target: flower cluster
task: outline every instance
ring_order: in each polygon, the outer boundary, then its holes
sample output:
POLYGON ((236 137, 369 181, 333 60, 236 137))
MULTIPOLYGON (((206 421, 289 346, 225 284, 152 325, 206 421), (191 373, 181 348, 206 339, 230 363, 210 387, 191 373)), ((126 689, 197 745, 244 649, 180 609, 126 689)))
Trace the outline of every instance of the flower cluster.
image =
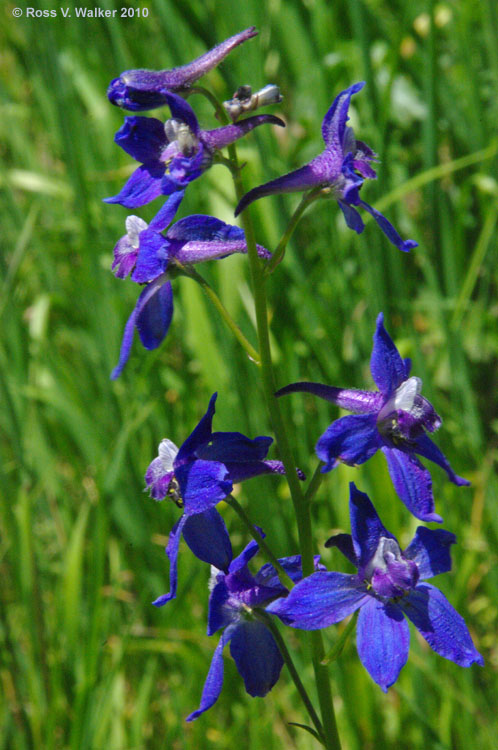
MULTIPOLYGON (((279 640, 275 622, 304 630, 322 630, 357 612, 357 650, 363 666, 384 692, 395 683, 409 656, 409 620, 436 653, 463 667, 484 663, 463 620, 440 591, 425 580, 451 570, 450 548, 457 540, 451 532, 419 526, 411 543, 403 551, 394 535, 385 528, 368 496, 350 484, 351 533, 332 536, 324 546, 337 547, 356 569, 354 574, 329 571, 311 553, 311 543, 302 543, 302 554, 276 559, 264 539, 264 532, 253 525, 240 507, 238 512, 255 539, 235 558, 227 527, 216 507, 223 500, 237 508, 232 485, 266 474, 286 476, 291 490, 305 478, 280 443, 278 420, 272 418, 284 462, 266 458, 273 439, 264 435, 251 439, 238 432, 212 432, 217 393, 213 395, 204 416, 179 448, 169 439, 163 439, 144 477, 150 496, 157 501, 169 499, 182 511, 169 536, 166 552, 169 562, 169 591, 152 602, 159 608, 177 597, 179 548, 182 537, 196 558, 211 566, 207 635, 222 632, 211 662, 198 709, 187 717, 188 722, 197 718, 216 703, 223 686, 223 651, 227 643, 248 695, 265 696, 277 682, 284 662, 290 659, 279 640), (261 547, 269 561, 253 574, 248 565, 261 547)), ((171 116, 167 121, 138 115, 128 116, 114 138, 117 144, 140 164, 117 195, 105 201, 135 209, 163 195, 166 200, 149 224, 133 214, 126 219, 126 234, 116 243, 112 268, 116 276, 144 286, 125 327, 118 363, 111 378, 119 377, 130 355, 135 328, 145 349, 156 349, 167 335, 173 315, 172 280, 179 274, 194 276, 193 265, 246 252, 252 264, 273 258, 267 248, 247 242, 244 231, 213 216, 193 215, 174 221, 188 187, 218 159, 238 174, 238 165, 219 153, 261 124, 284 125, 274 115, 239 116, 281 101, 279 88, 270 83, 255 93, 245 84, 219 109, 227 124, 203 130, 185 96, 198 92, 192 85, 239 45, 257 34, 253 27, 234 35, 186 66, 164 71, 128 70, 111 82, 108 92, 111 103, 134 112, 168 106, 171 116)), ((289 384, 273 394, 271 363, 261 360, 266 398, 306 391, 353 413, 336 419, 318 439, 315 450, 326 474, 342 463, 359 467, 380 450, 384 454, 394 489, 411 514, 425 522, 442 522, 435 509, 431 475, 419 456, 440 466, 456 486, 470 484, 455 473, 444 455, 429 436, 443 423, 432 405, 422 394, 422 380, 410 374, 411 361, 403 359, 385 328, 382 312, 377 319, 369 368, 377 390, 357 390, 307 382, 289 384)), ((375 178, 375 152, 356 137, 347 123, 351 98, 364 87, 360 81, 337 95, 321 123, 325 150, 301 168, 250 190, 238 201, 235 217, 260 197, 305 190, 310 200, 329 195, 336 199, 349 227, 359 234, 365 229, 358 207, 370 214, 391 243, 404 252, 418 246, 413 240, 403 240, 389 221, 359 196, 365 180, 375 178)), ((298 499, 307 514, 312 484, 305 496, 298 499)), ((323 739, 320 719, 314 719, 317 739, 323 739)), ((257 326, 269 316, 263 311, 257 326)))

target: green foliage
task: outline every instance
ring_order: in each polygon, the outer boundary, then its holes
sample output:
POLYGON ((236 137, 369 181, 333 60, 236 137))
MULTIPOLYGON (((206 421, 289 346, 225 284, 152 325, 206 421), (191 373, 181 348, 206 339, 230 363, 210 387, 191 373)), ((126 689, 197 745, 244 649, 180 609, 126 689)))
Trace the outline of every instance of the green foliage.
MULTIPOLYGON (((417 643, 397 685, 385 697, 361 668, 351 641, 331 667, 339 726, 347 750, 431 747, 450 750, 495 746, 498 515, 496 511, 497 357, 496 250, 497 188, 496 89, 498 85, 497 18, 492 0, 409 4, 396 0, 267 0, 263 2, 148 0, 148 18, 13 18, 4 7, 0 117, 2 211, 0 385, 2 500, 0 511, 0 750, 120 750, 168 748, 313 748, 316 740, 287 722, 306 719, 286 673, 264 701, 247 697, 232 661, 227 659, 224 691, 216 707, 191 726, 183 718, 197 707, 215 640, 205 637, 208 570, 182 548, 178 601, 158 611, 149 604, 168 587, 168 567, 163 548, 177 508, 152 502, 143 492, 143 473, 164 435, 180 444, 204 410, 212 390, 219 389, 217 428, 267 435, 269 427, 254 367, 190 279, 177 280, 176 313, 167 342, 154 354, 135 349, 121 380, 111 383, 123 326, 137 295, 132 284, 114 279, 109 271, 112 248, 124 230, 125 208, 101 204, 101 199, 117 192, 132 166, 112 141, 124 115, 104 98, 109 79, 132 67, 168 68, 185 62, 252 23, 261 34, 240 48, 203 82, 225 99, 241 84, 279 83, 286 98, 278 110, 289 124, 285 132, 258 129, 240 147, 246 189, 299 166, 321 149, 320 123, 335 94, 358 79, 369 85, 352 103, 357 135, 375 148, 381 158, 378 183, 365 185, 365 199, 381 207, 404 234, 421 242, 409 256, 402 256, 370 225, 359 238, 346 228, 334 201, 321 201, 306 212, 269 287, 274 354, 281 386, 300 378, 361 388, 369 384, 368 359, 376 314, 383 309, 388 328, 445 422, 438 441, 458 473, 472 480, 471 489, 453 487, 436 468, 433 474, 437 508, 458 538, 453 573, 437 583, 466 618, 487 667, 463 670, 417 643)), ((381 458, 358 470, 341 467, 324 479, 313 506, 318 550, 334 528, 347 529, 347 483, 352 478, 372 496, 387 527, 409 540, 407 512, 396 498, 381 458)), ((263 526, 277 555, 296 551, 290 502, 278 478, 260 478, 245 485, 239 496, 255 522, 263 526)), ((204 271, 249 340, 256 342, 245 260, 233 257, 204 271)), ((331 406, 301 395, 286 398, 285 408, 294 421, 299 464, 311 476, 315 468, 314 441, 336 414, 331 406)), ((206 212, 229 221, 234 200, 224 167, 218 165, 190 187, 180 213, 206 212)), ((299 198, 279 195, 254 204, 258 243, 274 248, 299 198)), ((305 683, 311 678, 304 639, 295 631, 285 635, 305 683)), ((247 541, 237 519, 222 507, 237 549, 247 541)), ((217 124, 199 97, 192 100, 209 128, 217 124)), ((325 631, 328 651, 340 637, 341 627, 325 631)), ((338 558, 325 550, 324 562, 338 568, 338 558)), ((104 0, 103 9, 128 5, 104 0)), ((155 205, 139 213, 149 220, 155 205)), ((32 5, 51 9, 47 0, 32 5)))

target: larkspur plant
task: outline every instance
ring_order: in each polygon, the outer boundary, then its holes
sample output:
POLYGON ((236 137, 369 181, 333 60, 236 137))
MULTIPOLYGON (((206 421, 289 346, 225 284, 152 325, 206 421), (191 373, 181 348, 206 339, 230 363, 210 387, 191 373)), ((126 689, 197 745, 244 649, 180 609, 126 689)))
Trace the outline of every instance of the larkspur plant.
POLYGON ((149 225, 135 215, 126 220, 127 233, 115 245, 113 267, 115 274, 145 286, 126 325, 119 361, 111 377, 118 377, 128 359, 135 327, 146 350, 156 348, 167 335, 173 311, 171 279, 181 273, 201 285, 228 327, 261 371, 261 383, 281 461, 266 459, 272 437, 249 438, 237 432, 212 432, 216 395, 212 396, 206 413, 180 448, 165 438, 144 479, 152 499, 173 501, 183 512, 171 531, 166 551, 170 564, 170 591, 153 602, 159 608, 177 596, 179 546, 182 536, 198 560, 211 566, 208 635, 223 631, 213 656, 198 709, 186 718, 193 721, 216 703, 223 685, 223 648, 228 645, 249 696, 265 696, 276 683, 285 662, 313 726, 302 725, 328 750, 339 750, 341 746, 335 720, 329 672, 321 631, 358 611, 357 647, 361 662, 384 692, 395 683, 408 657, 409 633, 406 618, 412 622, 434 651, 462 667, 483 663, 463 620, 444 596, 424 580, 451 570, 450 547, 456 540, 451 532, 420 527, 404 552, 393 534, 386 530, 369 498, 351 485, 350 508, 352 534, 337 534, 325 546, 337 547, 359 571, 353 575, 327 571, 314 553, 310 505, 322 477, 340 462, 361 467, 379 448, 385 454, 395 490, 413 515, 424 521, 441 521, 435 510, 431 476, 417 455, 437 463, 457 486, 469 483, 455 474, 443 454, 427 435, 438 429, 442 420, 421 392, 421 380, 410 374, 410 361, 403 360, 384 327, 382 314, 378 316, 370 368, 378 391, 359 391, 306 382, 294 383, 276 392, 268 325, 265 278, 277 269, 296 224, 309 202, 328 195, 336 199, 349 227, 359 234, 365 228, 357 208, 367 210, 393 245, 405 252, 417 247, 417 242, 402 239, 389 221, 359 197, 365 179, 374 179, 375 152, 357 139, 347 123, 351 97, 365 86, 358 82, 338 94, 322 122, 325 150, 300 169, 245 192, 234 142, 262 123, 283 125, 274 115, 257 115, 238 122, 240 114, 281 101, 280 89, 271 83, 253 94, 251 85, 242 85, 223 105, 209 92, 192 85, 225 58, 232 49, 257 34, 253 27, 233 36, 187 65, 166 71, 130 70, 112 81, 107 94, 112 103, 135 112, 168 105, 172 116, 165 123, 155 118, 128 116, 114 140, 141 164, 118 195, 106 201, 135 209, 162 195, 168 197, 149 225), (232 494, 234 484, 266 473, 286 477, 295 515, 301 554, 277 559, 264 535, 232 494), (301 488, 302 473, 295 467, 291 441, 282 418, 278 397, 296 391, 309 392, 355 413, 335 421, 318 440, 317 455, 326 464, 313 477, 305 492, 301 488), (214 292, 193 268, 201 262, 220 259, 235 253, 246 253, 252 279, 259 348, 251 346, 214 292), (201 175, 216 159, 231 170, 237 199, 236 215, 242 214, 243 230, 210 216, 191 215, 172 224, 189 183, 201 175), (257 243, 248 205, 264 196, 297 190, 305 193, 273 255, 257 243), (277 626, 279 619, 283 625, 310 631, 312 660, 321 716, 317 712, 277 626), (253 539, 235 559, 226 523, 215 506, 224 500, 236 513, 253 539), (224 124, 212 130, 201 129, 193 109, 181 98, 193 92, 206 95, 224 124), (254 576, 247 566, 258 550, 268 560, 254 576))

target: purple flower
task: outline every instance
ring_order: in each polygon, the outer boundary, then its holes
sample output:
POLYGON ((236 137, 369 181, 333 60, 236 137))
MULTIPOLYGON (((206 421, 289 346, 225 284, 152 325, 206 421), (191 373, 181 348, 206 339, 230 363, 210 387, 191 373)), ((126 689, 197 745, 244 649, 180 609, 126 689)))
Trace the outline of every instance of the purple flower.
MULTIPOLYGON (((280 583, 275 568, 270 564, 265 564, 254 577, 250 572, 247 565, 258 550, 258 544, 252 540, 240 555, 229 563, 226 570, 212 569, 208 619, 208 635, 212 635, 222 628, 226 628, 215 650, 203 691, 199 709, 188 716, 186 721, 191 721, 213 706, 220 695, 223 683, 223 648, 230 641, 230 652, 244 681, 246 692, 253 697, 263 697, 271 690, 278 679, 284 662, 271 632, 257 617, 257 608, 263 608, 272 601, 288 593, 287 589, 280 583)), ((296 582, 302 579, 301 556, 295 556, 278 560, 292 580, 296 582)), ((324 569, 318 562, 319 556, 315 560, 315 569, 324 569)))
POLYGON ((188 103, 175 94, 166 92, 164 96, 170 108, 172 117, 164 123, 154 117, 126 116, 124 124, 115 136, 115 142, 141 164, 130 177, 118 195, 104 200, 108 203, 117 203, 129 208, 135 208, 150 202, 160 195, 170 195, 176 191, 183 191, 189 183, 196 179, 212 164, 215 152, 234 142, 261 124, 266 123, 284 126, 283 121, 272 115, 256 115, 232 124, 209 130, 201 130, 194 112, 188 103))
MULTIPOLYGON (((132 280, 145 286, 125 327, 118 364, 111 375, 112 380, 119 377, 130 355, 135 327, 138 331, 141 342, 146 349, 153 350, 159 346, 168 332, 173 313, 173 293, 169 278, 173 268, 226 257, 235 253, 246 253, 247 249, 244 233, 240 228, 225 223, 213 217, 201 215, 192 215, 178 221, 168 229, 164 236, 161 232, 174 216, 184 194, 177 192, 172 195, 149 225, 136 216, 129 216, 126 221, 127 234, 120 239, 114 249, 114 259, 112 267, 118 277, 123 278, 131 273, 132 280)), ((258 254, 265 259, 271 256, 266 249, 258 245, 258 254)))
POLYGON ((383 313, 378 315, 370 366, 373 378, 380 391, 365 391, 345 389, 307 382, 295 383, 280 389, 276 396, 299 391, 311 393, 355 413, 341 418, 331 424, 319 439, 316 448, 317 456, 326 463, 321 472, 329 472, 340 462, 353 466, 364 463, 381 449, 386 458, 390 475, 397 493, 414 516, 425 521, 443 521, 435 512, 430 472, 422 465, 416 454, 433 461, 446 471, 450 481, 459 486, 471 484, 454 473, 447 459, 425 432, 435 432, 441 425, 442 421, 428 400, 421 396, 422 380, 409 376, 411 364, 409 360, 403 360, 383 325, 383 313))
POLYGON ((111 82, 107 94, 110 101, 117 106, 133 111, 141 111, 156 108, 168 103, 167 94, 171 92, 187 92, 192 84, 219 64, 236 46, 253 37, 258 33, 254 27, 250 27, 226 40, 209 51, 186 65, 169 70, 156 71, 144 69, 139 69, 126 71, 111 82))
POLYGON ((172 530, 166 550, 170 563, 170 592, 154 601, 155 606, 161 606, 176 596, 178 547, 182 534, 193 553, 200 559, 222 570, 227 570, 231 559, 231 545, 224 522, 214 506, 232 492, 233 484, 264 474, 285 474, 281 461, 265 460, 272 441, 270 437, 257 437, 252 440, 237 432, 212 432, 212 421, 217 393, 211 397, 207 411, 191 434, 179 448, 167 438, 159 444, 159 455, 150 464, 144 477, 151 496, 156 500, 170 499, 183 509, 183 514, 172 530))
POLYGON ((236 216, 255 200, 268 195, 322 188, 324 194, 330 193, 337 201, 344 215, 348 227, 359 233, 363 232, 364 224, 355 206, 360 206, 370 213, 389 240, 402 251, 408 251, 417 246, 416 242, 409 240, 404 241, 386 218, 371 206, 360 199, 359 191, 365 179, 375 178, 376 174, 370 163, 375 160, 375 153, 365 143, 355 140, 353 129, 346 125, 351 96, 363 88, 364 83, 360 82, 340 93, 336 98, 324 118, 322 125, 322 133, 325 143, 325 150, 306 165, 290 173, 250 190, 240 201, 235 212, 236 216))
POLYGON ((356 575, 333 572, 317 572, 298 583, 285 599, 279 599, 268 606, 267 611, 277 615, 285 624, 306 630, 322 629, 338 622, 359 609, 357 628, 357 649, 362 664, 384 692, 395 683, 408 657, 409 643, 409 628, 404 616, 412 622, 435 652, 461 666, 468 667, 474 663, 483 665, 483 659, 476 649, 463 619, 453 608, 441 592, 430 584, 420 582, 451 569, 449 546, 457 541, 451 532, 418 527, 412 541, 405 551, 401 551, 396 538, 384 528, 369 498, 351 483, 350 510, 352 535, 341 534, 328 540, 327 546, 336 546, 359 571, 356 575))

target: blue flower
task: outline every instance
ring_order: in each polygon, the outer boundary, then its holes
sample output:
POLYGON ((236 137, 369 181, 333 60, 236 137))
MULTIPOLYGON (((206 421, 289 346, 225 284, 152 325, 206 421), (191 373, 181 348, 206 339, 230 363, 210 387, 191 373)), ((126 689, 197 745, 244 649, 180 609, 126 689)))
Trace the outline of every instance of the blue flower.
POLYGON ((450 546, 456 541, 454 535, 446 531, 418 527, 412 541, 405 551, 401 551, 396 538, 384 528, 369 498, 351 483, 350 510, 352 535, 341 534, 328 540, 327 546, 336 546, 358 570, 356 576, 335 572, 317 572, 298 583, 285 599, 279 599, 268 606, 266 610, 279 616, 285 624, 306 630, 322 629, 338 622, 359 609, 357 628, 357 649, 362 664, 384 692, 395 683, 408 657, 409 645, 409 629, 405 616, 412 622, 433 650, 462 667, 485 663, 475 647, 464 621, 438 589, 429 584, 420 582, 451 569, 450 546))
POLYGON ((168 103, 167 95, 172 92, 188 92, 192 84, 219 64, 236 46, 253 37, 258 33, 253 26, 227 39, 193 61, 183 66, 168 70, 156 71, 144 69, 128 70, 112 81, 108 89, 107 95, 110 101, 117 106, 133 111, 141 111, 156 108, 168 103))
POLYGON ((411 513, 421 520, 441 522, 441 517, 435 513, 430 472, 422 465, 416 454, 433 461, 446 471, 450 481, 459 486, 471 484, 454 473, 447 459, 426 433, 436 431, 443 423, 430 402, 421 395, 422 382, 418 377, 409 377, 411 362, 403 360, 384 327, 382 313, 378 315, 370 366, 373 378, 380 391, 365 391, 345 389, 307 382, 295 383, 280 389, 276 396, 299 391, 309 392, 356 414, 339 418, 332 423, 318 441, 316 448, 317 456, 326 463, 321 472, 331 471, 340 461, 352 466, 364 463, 381 449, 386 458, 390 475, 397 493, 411 513))
POLYGON ((115 136, 115 142, 141 164, 130 177, 118 195, 104 199, 108 203, 117 203, 129 208, 139 207, 162 195, 170 195, 177 191, 184 191, 187 186, 211 166, 216 151, 234 142, 261 124, 267 123, 284 126, 283 121, 272 115, 256 115, 237 122, 211 130, 201 130, 194 112, 188 103, 176 94, 165 92, 165 98, 171 111, 172 118, 165 123, 153 117, 135 116, 126 116, 124 124, 115 136))
MULTIPOLYGON (((168 439, 164 439, 159 446, 159 455, 150 464, 144 477, 151 496, 156 500, 170 499, 183 509, 183 514, 172 530, 166 550, 170 563, 170 592, 153 602, 157 607, 176 597, 177 581, 177 560, 179 544, 182 534, 191 550, 197 557, 221 570, 227 570, 231 557, 231 545, 225 525, 215 506, 232 492, 233 484, 264 474, 285 474, 281 461, 265 460, 272 441, 270 437, 257 437, 252 440, 237 432, 212 432, 212 421, 217 393, 211 397, 207 411, 191 434, 179 448, 168 439)), ((300 478, 305 478, 299 471, 300 478)))
MULTIPOLYGON (((257 611, 279 597, 286 595, 288 591, 279 581, 275 568, 270 564, 265 564, 254 577, 250 572, 247 565, 258 550, 258 544, 252 540, 237 558, 231 560, 226 570, 213 569, 210 584, 211 589, 208 618, 208 635, 212 635, 222 628, 225 628, 218 645, 215 650, 203 691, 199 709, 188 716, 186 721, 192 721, 212 707, 220 695, 223 683, 223 648, 230 642, 230 653, 244 682, 246 692, 253 697, 264 697, 278 681, 283 662, 278 647, 269 629, 257 618, 257 611)), ((300 555, 278 560, 294 583, 302 579, 301 559, 300 555)), ((324 569, 315 557, 315 569, 324 569)))
MULTIPOLYGON (((149 225, 136 216, 129 216, 126 222, 127 234, 120 239, 114 249, 114 261, 112 267, 118 277, 123 278, 131 273, 132 280, 145 286, 125 327, 118 364, 111 374, 112 379, 119 377, 130 355, 135 327, 138 331, 141 342, 146 349, 152 350, 158 347, 164 339, 169 329, 173 313, 173 295, 170 277, 173 269, 248 251, 242 229, 209 216, 193 215, 180 220, 170 227, 164 236, 161 232, 174 216, 182 195, 175 192, 149 225)), ((266 249, 258 245, 258 254, 267 259, 270 255, 266 249)))
POLYGON ((364 224, 355 206, 361 207, 373 217, 390 242, 403 251, 408 251, 417 246, 416 242, 409 240, 404 241, 388 220, 374 208, 360 199, 359 191, 365 179, 375 178, 376 174, 370 163, 375 160, 375 153, 365 143, 355 140, 353 129, 346 125, 351 96, 363 89, 364 83, 360 82, 348 88, 337 96, 324 118, 322 125, 322 133, 325 143, 325 150, 306 165, 290 173, 250 190, 240 201, 235 212, 236 216, 255 200, 268 195, 304 191, 322 187, 324 196, 328 193, 337 200, 346 220, 348 227, 359 233, 363 232, 364 224))

